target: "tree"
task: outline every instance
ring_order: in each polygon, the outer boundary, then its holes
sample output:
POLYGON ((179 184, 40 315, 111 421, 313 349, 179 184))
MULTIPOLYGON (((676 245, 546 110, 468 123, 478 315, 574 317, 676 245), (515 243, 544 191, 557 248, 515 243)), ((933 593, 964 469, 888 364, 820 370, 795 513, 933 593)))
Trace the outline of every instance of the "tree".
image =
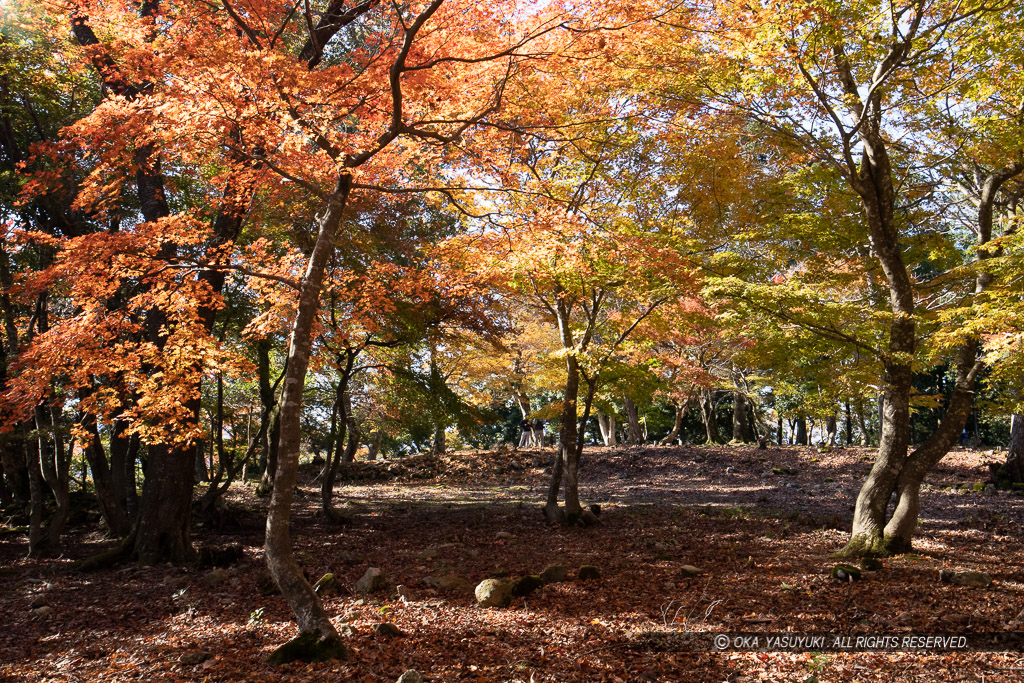
MULTIPOLYGON (((164 16, 167 31, 152 54, 163 71, 159 86, 148 98, 160 101, 155 117, 128 109, 128 118, 161 136, 162 154, 192 158, 228 147, 232 156, 273 172, 271 187, 290 185, 318 198, 321 207, 303 272, 293 283, 298 293, 289 335, 287 363, 279 411, 280 431, 278 459, 268 517, 266 555, 270 570, 296 615, 302 643, 313 643, 315 651, 337 655, 343 650, 335 630, 291 554, 289 520, 300 445, 302 396, 325 271, 352 192, 403 192, 435 189, 456 202, 459 174, 479 157, 460 153, 465 146, 486 152, 495 141, 505 142, 514 108, 508 101, 508 85, 534 69, 534 58, 545 58, 553 49, 546 42, 565 27, 586 28, 573 16, 544 11, 517 12, 511 25, 505 7, 482 7, 436 0, 402 7, 366 3, 341 11, 342 3, 330 6, 321 18, 294 12, 291 3, 269 2, 262 7, 261 22, 227 4, 211 14, 206 7, 168 7, 164 16), (290 55, 290 45, 309 43, 313 58, 302 64, 290 55), (344 28, 334 42, 321 41, 319 25, 344 28)), ((311 655, 285 647, 276 658, 311 655)))
MULTIPOLYGON (((925 185, 913 174, 914 144, 934 123, 921 104, 947 93, 959 74, 973 73, 974 63, 967 57, 991 19, 998 23, 1010 19, 1011 4, 931 3, 915 0, 891 8, 874 2, 860 2, 837 7, 821 4, 784 10, 745 10, 739 13, 731 50, 739 66, 731 82, 709 81, 709 87, 725 101, 806 155, 828 166, 857 196, 871 251, 884 279, 889 316, 885 346, 861 348, 879 358, 883 367, 883 411, 878 456, 858 498, 847 554, 898 552, 909 548, 912 526, 905 521, 916 516, 915 486, 909 482, 927 470, 923 463, 935 459, 923 453, 908 461, 910 402, 914 355, 919 350, 916 276, 907 260, 905 241, 915 233, 915 206, 910 198, 928 194, 925 185), (906 504, 887 525, 887 503, 895 490, 906 492, 906 504), (896 140, 896 127, 908 132, 896 140)), ((942 434, 928 450, 934 457, 947 440, 942 434)), ((947 429, 952 429, 960 408, 952 404, 947 429)), ((960 380, 965 388, 974 381, 969 369, 960 380)))

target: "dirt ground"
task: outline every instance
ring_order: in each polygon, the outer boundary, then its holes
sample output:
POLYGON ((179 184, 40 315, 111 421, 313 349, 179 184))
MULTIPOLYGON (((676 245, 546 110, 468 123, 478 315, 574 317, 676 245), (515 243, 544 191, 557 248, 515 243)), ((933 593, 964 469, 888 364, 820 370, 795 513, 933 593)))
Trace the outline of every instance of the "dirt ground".
POLYGON ((90 573, 72 572, 71 562, 109 546, 110 541, 87 525, 72 528, 67 557, 29 561, 24 534, 0 524, 0 680, 66 681, 149 680, 216 681, 392 681, 412 667, 430 681, 1024 681, 1022 652, 712 652, 654 642, 648 634, 791 631, 847 634, 1000 633, 1024 631, 1024 497, 983 488, 989 463, 1000 455, 957 450, 929 478, 922 496, 922 518, 915 553, 892 559, 854 583, 831 579, 832 553, 843 546, 857 490, 870 465, 871 451, 846 448, 823 454, 810 449, 761 450, 727 446, 591 449, 584 456, 581 490, 586 502, 601 505, 600 525, 581 529, 550 528, 540 512, 551 451, 475 452, 361 464, 346 468, 336 493, 350 523, 331 527, 319 515, 316 485, 300 487, 294 528, 297 554, 312 581, 331 571, 341 583, 340 594, 325 600, 354 653, 347 661, 270 667, 265 656, 295 633, 284 599, 268 594, 262 558, 262 507, 249 487, 232 488, 231 511, 221 529, 196 529, 196 546, 241 545, 245 557, 224 569, 121 566, 90 573), (455 575, 471 587, 487 577, 536 574, 553 563, 569 569, 569 581, 549 584, 503 608, 479 609, 464 587, 438 588, 436 578, 455 575), (408 594, 400 599, 393 589, 367 596, 355 595, 354 585, 369 567, 379 567, 408 594), (984 571, 995 580, 986 588, 940 582, 940 569, 984 571), (597 566, 601 578, 585 582, 574 578, 580 565, 597 566), (385 636, 376 629, 388 621, 405 635, 385 636), (695 565, 704 573, 688 577, 682 566, 695 565))

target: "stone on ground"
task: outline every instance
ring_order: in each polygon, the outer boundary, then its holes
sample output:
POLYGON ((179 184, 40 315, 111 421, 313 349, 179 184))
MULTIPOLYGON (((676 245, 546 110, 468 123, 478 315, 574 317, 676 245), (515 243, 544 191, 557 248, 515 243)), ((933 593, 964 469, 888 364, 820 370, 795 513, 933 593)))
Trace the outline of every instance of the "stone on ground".
POLYGON ((568 576, 568 571, 564 566, 556 565, 550 565, 543 570, 539 576, 544 583, 555 583, 567 581, 568 576))
POLYGON ((942 582, 957 585, 969 587, 988 587, 993 581, 992 577, 987 573, 974 571, 961 571, 941 570, 939 575, 942 582))
POLYGON ((332 596, 336 596, 340 594, 340 585, 333 573, 327 573, 319 579, 313 587, 314 592, 321 597, 332 596))
POLYGON ((475 596, 478 606, 483 607, 505 607, 511 602, 513 586, 512 582, 502 579, 486 579, 476 586, 475 592, 475 596))
POLYGON ((527 596, 543 586, 544 582, 538 575, 526 575, 516 580, 513 585, 512 592, 513 596, 527 596))
POLYGON ((382 569, 372 567, 367 569, 363 576, 357 582, 355 588, 356 593, 363 594, 368 594, 384 590, 387 586, 387 579, 382 569))

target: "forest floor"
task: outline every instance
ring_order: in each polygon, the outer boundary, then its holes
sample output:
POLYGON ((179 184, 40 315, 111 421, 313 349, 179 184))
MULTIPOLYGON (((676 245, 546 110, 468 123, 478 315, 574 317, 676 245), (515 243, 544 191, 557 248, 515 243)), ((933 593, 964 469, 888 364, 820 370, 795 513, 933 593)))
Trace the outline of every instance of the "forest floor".
POLYGON ((922 496, 922 521, 914 553, 891 559, 856 583, 841 583, 828 576, 846 537, 856 493, 870 465, 871 451, 846 448, 827 453, 792 447, 778 450, 723 446, 587 449, 580 488, 586 502, 601 505, 600 526, 566 529, 548 527, 540 511, 551 451, 457 453, 441 458, 426 456, 349 466, 336 493, 350 523, 331 527, 320 517, 316 484, 300 486, 294 528, 298 556, 312 581, 332 571, 342 589, 324 602, 354 652, 348 661, 270 666, 264 662, 272 649, 295 634, 289 611, 281 596, 264 596, 267 578, 262 559, 262 510, 266 504, 248 487, 232 487, 227 527, 195 530, 196 546, 242 545, 245 557, 223 569, 124 566, 88 573, 72 572, 70 562, 111 544, 88 525, 72 528, 68 557, 28 561, 24 536, 0 525, 0 681, 180 680, 185 681, 393 681, 414 667, 429 681, 1024 681, 1022 652, 712 652, 660 634, 790 631, 863 635, 1024 632, 1024 497, 981 489, 994 454, 954 451, 930 476, 922 496), (569 581, 552 583, 504 608, 476 608, 471 587, 487 577, 532 575, 555 563, 569 569, 569 581), (379 567, 409 594, 397 598, 394 589, 366 596, 354 594, 355 584, 369 567, 379 567), (940 582, 939 569, 984 571, 995 580, 985 588, 940 582), (597 566, 601 578, 583 582, 574 577, 581 564, 597 566), (376 629, 383 621, 396 625, 405 635, 387 638, 376 629), (682 565, 696 565, 704 573, 688 578, 682 565))

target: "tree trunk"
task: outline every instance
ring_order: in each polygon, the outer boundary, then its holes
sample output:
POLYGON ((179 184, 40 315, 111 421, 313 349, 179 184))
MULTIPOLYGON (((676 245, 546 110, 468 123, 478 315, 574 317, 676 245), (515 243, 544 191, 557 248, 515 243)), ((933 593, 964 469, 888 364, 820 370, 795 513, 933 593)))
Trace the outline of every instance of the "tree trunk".
POLYGON ((356 422, 349 402, 347 409, 348 414, 347 427, 348 436, 347 437, 347 443, 343 453, 341 462, 346 463, 352 463, 358 450, 361 435, 359 427, 356 422))
POLYGON ((599 428, 604 446, 612 447, 616 445, 616 436, 615 431, 616 427, 614 415, 609 415, 599 410, 597 416, 599 428))
POLYGON ((91 471, 94 490, 100 509, 101 515, 112 535, 119 537, 127 536, 130 532, 131 524, 127 511, 119 498, 114 482, 114 473, 108 465, 103 445, 98 430, 96 416, 90 413, 79 417, 79 423, 89 436, 83 447, 83 453, 91 471))
POLYGON ((567 376, 563 397, 563 402, 558 444, 555 451, 552 467, 552 478, 544 511, 547 518, 554 522, 564 522, 570 515, 579 514, 580 509, 575 479, 570 485, 569 476, 570 453, 575 451, 577 440, 577 406, 579 386, 579 368, 570 324, 568 307, 563 297, 557 297, 555 306, 558 325, 563 349, 567 351, 565 358, 567 376), (564 473, 566 477, 565 486, 566 491, 565 512, 558 508, 558 493, 564 473), (573 501, 568 500, 571 491, 574 497, 573 501))
POLYGON ((355 356, 351 354, 346 354, 346 360, 340 375, 332 408, 331 425, 331 437, 321 481, 322 512, 329 521, 339 522, 342 518, 333 507, 333 495, 338 466, 342 459, 343 450, 347 456, 348 448, 342 445, 349 432, 348 428, 351 417, 351 400, 349 390, 349 379, 351 374, 355 356))
POLYGON ((437 455, 446 453, 446 428, 442 423, 437 423, 434 427, 432 442, 432 453, 437 454, 437 455))
POLYGON ((70 499, 69 490, 71 462, 74 449, 74 438, 72 437, 65 448, 63 436, 59 429, 59 411, 50 407, 50 420, 54 430, 53 439, 53 454, 55 461, 55 476, 54 483, 50 485, 53 490, 57 507, 49 529, 49 542, 52 548, 59 548, 61 536, 65 528, 70 512, 70 499))
POLYGON ((857 412, 860 430, 860 447, 868 447, 870 444, 870 436, 866 418, 865 417, 862 398, 857 398, 857 412))
POLYGON ((58 418, 55 409, 40 404, 35 407, 35 423, 38 436, 38 448, 39 460, 42 477, 52 493, 56 507, 47 529, 47 537, 37 545, 36 554, 40 554, 56 552, 60 547, 60 540, 68 517, 70 501, 68 489, 70 458, 65 456, 62 438, 59 433, 58 418))
POLYGON ((378 430, 372 433, 370 442, 368 444, 367 460, 376 460, 380 451, 384 436, 383 432, 378 430))
MULTIPOLYGON (((201 439, 197 441, 195 445, 194 470, 194 480, 197 482, 210 482, 210 472, 207 468, 205 449, 205 441, 201 439)), ((216 432, 215 419, 211 425, 211 434, 216 432)), ((211 452, 210 463, 210 468, 213 469, 213 458, 211 452)))
POLYGON ((644 440, 635 403, 628 397, 624 397, 624 401, 628 424, 628 440, 630 444, 635 445, 642 444, 644 440))
POLYGON ((258 369, 259 396, 263 414, 269 415, 269 426, 263 433, 261 446, 260 463, 262 470, 261 480, 257 487, 257 493, 264 494, 272 489, 274 474, 276 470, 280 431, 279 413, 276 405, 275 392, 270 380, 270 357, 271 345, 269 340, 261 339, 256 342, 258 369))
POLYGON ((684 402, 684 403, 674 405, 675 409, 675 414, 673 427, 669 434, 660 441, 660 445, 667 445, 672 443, 677 437, 681 429, 682 422, 685 415, 688 403, 684 402))
POLYGON ((191 563, 197 557, 190 538, 194 456, 191 448, 175 447, 159 444, 147 446, 147 464, 139 511, 139 519, 135 545, 135 552, 141 565, 152 565, 167 562, 179 565, 191 563))
POLYGON ((706 443, 710 445, 718 443, 719 437, 718 438, 717 418, 715 410, 714 392, 709 390, 702 397, 700 402, 702 418, 706 431, 706 443))
POLYGON ((1014 413, 1011 418, 1010 441, 1004 470, 1010 481, 1015 483, 1024 482, 1024 414, 1014 413))
POLYGON ((733 441, 741 443, 752 443, 756 441, 756 437, 753 427, 750 413, 745 395, 741 391, 737 390, 733 392, 733 441))
POLYGON ((29 533, 29 556, 38 556, 44 553, 46 540, 43 534, 43 517, 44 507, 42 480, 40 469, 40 454, 38 440, 24 439, 25 459, 28 474, 30 494, 29 533))
POLYGON ((289 339, 289 355, 280 410, 280 441, 272 495, 267 515, 265 553, 270 572, 295 615, 301 637, 312 637, 320 644, 343 651, 341 642, 320 601, 294 559, 291 546, 290 519, 300 451, 302 396, 312 342, 312 328, 317 314, 325 268, 351 187, 352 179, 348 174, 340 174, 323 215, 318 218, 319 232, 300 287, 298 306, 289 339))
POLYGON ((847 447, 852 446, 853 438, 853 429, 851 408, 849 400, 845 400, 845 444, 847 447))
POLYGON ((795 444, 804 446, 808 446, 808 438, 807 421, 805 417, 799 417, 796 421, 795 444))
MULTIPOLYGON (((887 554, 891 552, 884 537, 885 522, 888 503, 895 488, 903 464, 906 458, 909 441, 909 402, 912 383, 912 371, 909 363, 888 363, 885 371, 882 430, 876 460, 858 495, 854 515, 851 537, 843 553, 852 556, 870 554, 887 554)), ((908 321, 901 331, 893 324, 892 336, 896 337, 901 332, 911 334, 902 338, 903 343, 913 347, 913 321, 908 321)), ((894 345, 891 338, 890 347, 894 345)))
MULTIPOLYGON (((877 139, 865 139, 864 167, 883 164, 880 169, 867 168, 860 180, 864 187, 856 188, 863 198, 874 248, 889 283, 891 308, 893 312, 882 401, 883 415, 878 458, 858 498, 851 538, 843 553, 850 554, 907 552, 910 548, 919 513, 919 489, 925 475, 948 453, 961 433, 973 402, 975 380, 983 365, 978 359, 979 341, 975 338, 963 343, 957 353, 955 387, 943 419, 935 433, 909 456, 909 400, 912 384, 911 360, 915 349, 915 333, 913 292, 893 225, 894 201, 888 162, 879 131, 876 127, 861 133, 877 139), (885 519, 889 499, 895 490, 898 502, 891 519, 885 519)), ((1004 181, 1024 171, 1024 161, 999 169, 984 180, 978 205, 978 261, 989 257, 986 245, 992 234, 992 208, 996 193, 1004 181)), ((981 293, 992 277, 981 269, 976 277, 975 294, 981 293)))
POLYGON ((883 531, 886 549, 890 552, 907 552, 911 549, 913 533, 917 526, 919 507, 919 491, 924 478, 958 441, 972 407, 975 394, 976 378, 982 367, 981 361, 977 359, 979 344, 977 340, 972 340, 961 346, 957 356, 955 386, 942 419, 935 432, 919 447, 908 456, 901 470, 896 484, 897 504, 883 531))

